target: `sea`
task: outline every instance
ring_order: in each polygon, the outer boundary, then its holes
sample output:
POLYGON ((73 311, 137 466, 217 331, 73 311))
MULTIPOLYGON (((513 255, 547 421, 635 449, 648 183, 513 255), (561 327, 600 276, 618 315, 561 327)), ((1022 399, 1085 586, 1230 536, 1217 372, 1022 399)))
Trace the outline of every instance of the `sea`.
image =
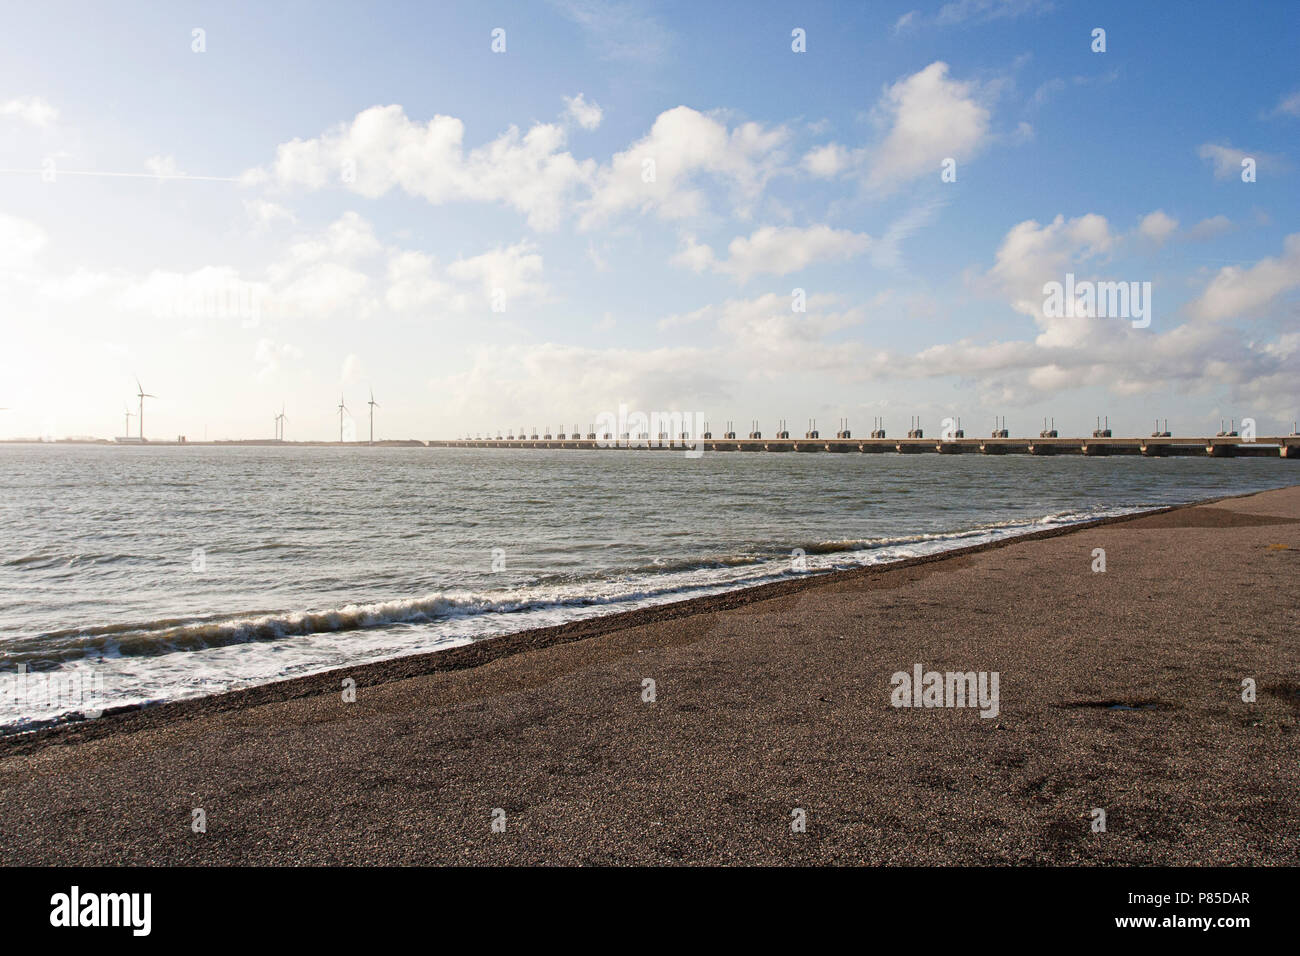
POLYGON ((435 651, 514 632, 844 568, 876 564, 1117 514, 1294 484, 1296 463, 1271 457, 1248 459, 958 455, 709 453, 695 459, 675 451, 489 449, 345 446, 106 446, 63 444, 0 444, 0 734, 120 706, 190 698, 364 662, 435 651))

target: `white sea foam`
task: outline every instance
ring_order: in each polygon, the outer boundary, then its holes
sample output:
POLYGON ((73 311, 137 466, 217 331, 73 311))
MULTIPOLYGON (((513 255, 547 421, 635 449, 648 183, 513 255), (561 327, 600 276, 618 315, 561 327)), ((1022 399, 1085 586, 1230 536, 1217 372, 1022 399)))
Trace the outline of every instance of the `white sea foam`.
MULTIPOLYGON (((109 707, 194 697, 354 664, 449 648, 493 636, 729 591, 791 577, 915 557, 1119 513, 1125 508, 1050 515, 1028 520, 1001 521, 957 531, 814 543, 787 555, 735 559, 667 570, 647 569, 620 576, 561 585, 542 585, 498 592, 444 592, 408 599, 349 604, 336 608, 159 621, 62 630, 4 644, 0 664, 3 669, 51 670, 104 688, 102 705, 109 707)), ((0 692, 0 727, 15 729, 85 711, 79 700, 32 699, 0 692)))

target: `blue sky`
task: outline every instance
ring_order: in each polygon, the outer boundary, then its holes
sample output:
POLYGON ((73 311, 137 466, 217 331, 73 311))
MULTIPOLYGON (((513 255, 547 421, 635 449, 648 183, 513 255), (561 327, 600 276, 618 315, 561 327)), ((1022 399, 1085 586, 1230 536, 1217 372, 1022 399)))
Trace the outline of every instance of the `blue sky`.
POLYGON ((849 419, 861 433, 878 414, 896 434, 915 413, 933 430, 948 415, 981 433, 1003 414, 1014 432, 1035 430, 1042 415, 1080 433, 1101 413, 1120 431, 1141 433, 1158 413, 1183 433, 1217 431, 1219 417, 1255 417, 1261 432, 1288 431, 1300 408, 1300 227, 1300 72, 1294 66, 1300 7, 1293 3, 1159 5, 980 0, 949 3, 556 3, 358 4, 27 5, 10 13, 0 48, 0 407, 0 435, 118 435, 137 374, 158 397, 145 412, 153 437, 267 437, 283 403, 289 439, 337 438, 340 390, 361 423, 368 388, 380 402, 378 436, 431 438, 514 427, 586 423, 616 407, 700 412, 715 421, 849 419), (1071 273, 1082 279, 1152 283, 1151 325, 1138 329, 1122 317, 1054 318, 1043 313, 1042 285, 1071 273), (1256 181, 1241 181, 1241 158, 1255 160, 1256 181), (806 53, 791 50, 793 29, 806 31, 806 53), (945 158, 955 159, 956 182, 940 179, 945 158), (1106 52, 1091 50, 1096 27, 1106 30, 1106 52), (505 30, 505 53, 490 49, 495 28, 505 30), (807 311, 792 311, 794 289, 805 293, 807 311))

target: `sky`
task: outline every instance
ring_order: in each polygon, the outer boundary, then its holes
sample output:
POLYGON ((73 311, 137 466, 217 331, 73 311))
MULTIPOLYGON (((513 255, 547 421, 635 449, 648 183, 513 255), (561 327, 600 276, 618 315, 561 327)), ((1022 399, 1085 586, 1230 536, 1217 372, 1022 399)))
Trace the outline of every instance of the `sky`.
POLYGON ((1300 5, 1293 2, 1143 4, 1024 0, 853 3, 487 1, 470 3, 24 4, 10 7, 0 39, 0 408, 0 437, 120 436, 145 389, 145 435, 157 439, 270 438, 283 408, 287 440, 337 440, 343 397, 345 438, 367 438, 373 388, 376 439, 428 439, 586 426, 614 410, 677 411, 772 432, 781 417, 798 433, 815 416, 824 435, 844 416, 859 435, 880 415, 893 437, 917 414, 931 431, 947 416, 982 435, 1003 415, 1012 434, 1036 433, 1049 415, 1063 434, 1087 434, 1102 415, 1119 434, 1148 434, 1158 416, 1177 434, 1213 434, 1222 418, 1255 418, 1259 435, 1287 433, 1300 413, 1300 5), (1150 291, 1147 316, 1053 312, 1044 289, 1067 280, 1150 291))

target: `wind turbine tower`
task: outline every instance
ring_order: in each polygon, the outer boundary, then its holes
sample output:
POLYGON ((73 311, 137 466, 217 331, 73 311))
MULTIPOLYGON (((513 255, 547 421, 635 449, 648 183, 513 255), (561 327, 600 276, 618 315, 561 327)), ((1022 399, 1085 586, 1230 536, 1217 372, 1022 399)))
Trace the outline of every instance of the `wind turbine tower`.
POLYGON ((143 392, 143 389, 138 378, 136 378, 138 391, 139 407, 139 415, 138 419, 139 429, 139 437, 141 442, 145 441, 143 430, 143 407, 145 398, 156 398, 157 396, 143 392))
POLYGON ((347 410, 342 393, 340 394, 340 402, 338 406, 339 422, 339 441, 341 445, 343 442, 343 428, 344 416, 347 410))
POLYGON ((369 407, 370 429, 369 443, 373 445, 374 435, 374 409, 379 406, 375 401, 373 395, 373 389, 370 390, 370 399, 368 403, 369 407))

